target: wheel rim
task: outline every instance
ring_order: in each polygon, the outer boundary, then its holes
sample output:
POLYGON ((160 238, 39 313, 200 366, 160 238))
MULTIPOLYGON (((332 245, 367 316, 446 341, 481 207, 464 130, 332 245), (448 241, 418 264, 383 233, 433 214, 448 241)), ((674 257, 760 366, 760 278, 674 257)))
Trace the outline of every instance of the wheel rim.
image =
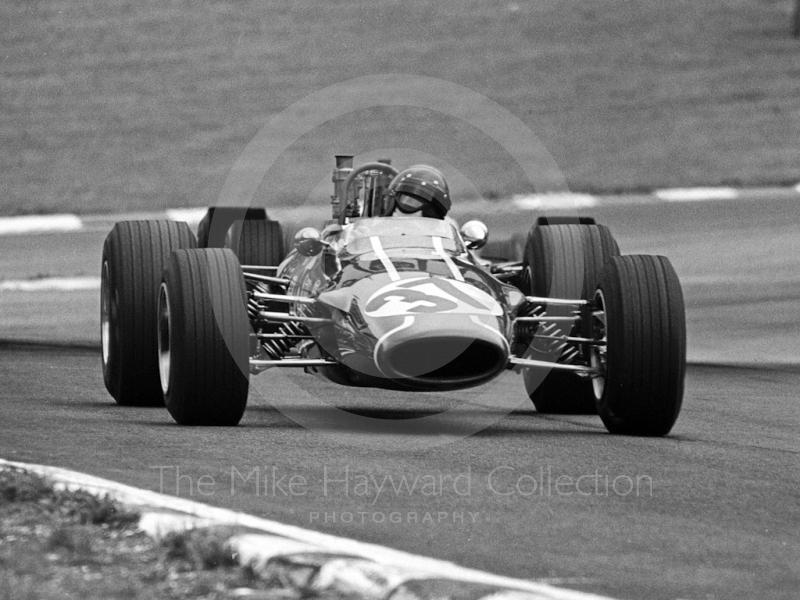
POLYGON ((102 359, 104 370, 108 368, 111 350, 112 328, 113 315, 115 312, 115 303, 111 288, 108 262, 104 261, 102 266, 101 283, 101 337, 102 359))
POLYGON ((597 308, 592 313, 592 338, 603 342, 603 345, 592 345, 590 348, 590 363, 591 367, 598 370, 599 374, 592 376, 592 385, 595 396, 597 400, 601 400, 604 393, 607 369, 607 332, 606 317, 604 297, 602 291, 598 289, 595 295, 595 304, 597 308))
POLYGON ((159 372, 162 391, 164 395, 168 395, 170 380, 171 350, 171 322, 169 297, 166 284, 162 283, 160 287, 158 306, 158 358, 159 372))

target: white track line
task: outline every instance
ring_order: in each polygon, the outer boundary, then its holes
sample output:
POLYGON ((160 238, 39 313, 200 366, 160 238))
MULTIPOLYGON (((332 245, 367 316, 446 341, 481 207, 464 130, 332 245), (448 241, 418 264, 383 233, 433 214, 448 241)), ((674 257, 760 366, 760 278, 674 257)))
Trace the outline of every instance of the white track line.
MULTIPOLYGON (((800 193, 800 184, 782 188, 737 189, 730 187, 703 187, 660 189, 651 193, 631 194, 604 194, 596 195, 567 192, 558 192, 518 195, 501 201, 469 200, 458 202, 454 208, 454 213, 489 211, 503 213, 521 211, 582 209, 620 205, 633 205, 663 202, 686 202, 743 199, 753 194, 784 196, 786 192, 800 193)), ((197 224, 206 213, 206 207, 169 209, 162 211, 119 214, 84 215, 80 217, 74 214, 38 215, 11 217, 0 217, 0 235, 84 230, 89 231, 109 230, 117 221, 164 219, 187 222, 191 226, 197 224)), ((328 206, 309 204, 295 207, 277 206, 269 208, 270 217, 279 220, 298 222, 315 221, 327 215, 328 206)))
POLYGON ((502 576, 463 567, 450 562, 412 554, 386 547, 322 533, 184 499, 141 489, 77 472, 50 466, 27 464, 0 459, 0 466, 19 468, 45 476, 70 488, 79 488, 95 494, 107 494, 125 505, 171 510, 224 524, 233 524, 262 531, 269 534, 289 539, 290 546, 296 547, 298 542, 311 545, 328 552, 357 556, 396 568, 433 575, 437 577, 499 586, 537 594, 544 600, 607 600, 607 597, 554 587, 550 585, 502 576))
POLYGON ((34 215, 0 218, 0 235, 26 234, 53 231, 73 231, 80 230, 83 226, 80 218, 72 214, 54 214, 52 215, 34 215))
POLYGON ((52 290, 63 291, 71 291, 94 290, 100 289, 101 285, 101 281, 99 277, 74 277, 68 278, 54 277, 50 278, 19 280, 10 280, 0 281, 0 291, 10 291, 35 292, 52 290))
POLYGON ((564 192, 565 193, 553 193, 522 195, 517 195, 512 198, 512 203, 516 208, 521 210, 574 209, 591 208, 598 205, 598 200, 594 195, 564 192))
POLYGON ((733 200, 738 199, 740 194, 737 189, 729 187, 696 187, 692 188, 680 188, 656 190, 653 194, 661 200, 667 202, 688 202, 701 201, 724 200, 733 200))
POLYGON ((167 209, 166 214, 167 218, 173 221, 181 221, 186 222, 191 225, 197 225, 207 213, 207 208, 203 207, 201 208, 193 208, 171 209, 167 209))

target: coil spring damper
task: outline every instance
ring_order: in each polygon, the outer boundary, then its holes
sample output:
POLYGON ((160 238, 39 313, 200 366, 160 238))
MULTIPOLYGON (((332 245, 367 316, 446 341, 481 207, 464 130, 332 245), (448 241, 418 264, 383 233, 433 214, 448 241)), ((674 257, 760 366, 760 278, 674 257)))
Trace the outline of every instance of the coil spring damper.
POLYGON ((271 360, 281 360, 291 348, 296 345, 296 338, 299 336, 304 336, 308 335, 303 326, 297 322, 285 322, 276 330, 276 335, 281 335, 285 337, 269 338, 262 342, 261 346, 263 350, 271 360))

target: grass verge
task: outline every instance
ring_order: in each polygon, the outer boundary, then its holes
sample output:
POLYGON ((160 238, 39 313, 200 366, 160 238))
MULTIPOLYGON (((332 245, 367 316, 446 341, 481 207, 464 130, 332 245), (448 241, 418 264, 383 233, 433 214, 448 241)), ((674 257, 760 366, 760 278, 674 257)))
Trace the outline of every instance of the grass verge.
POLYGON ((139 515, 126 510, 108 498, 98 498, 82 491, 66 491, 57 489, 39 476, 15 469, 0 470, 0 600, 61 600, 72 598, 84 600, 116 599, 137 600, 185 598, 291 600, 303 596, 301 592, 283 587, 280 581, 261 579, 249 566, 239 566, 223 544, 231 531, 208 529, 171 534, 160 541, 155 541, 137 529, 139 515))

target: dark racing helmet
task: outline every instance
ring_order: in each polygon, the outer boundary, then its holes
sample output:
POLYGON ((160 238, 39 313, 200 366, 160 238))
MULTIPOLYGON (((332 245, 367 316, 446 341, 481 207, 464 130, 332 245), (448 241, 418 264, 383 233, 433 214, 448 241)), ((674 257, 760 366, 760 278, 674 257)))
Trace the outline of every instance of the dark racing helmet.
POLYGON ((404 170, 397 174, 387 188, 387 194, 386 216, 392 215, 395 210, 408 215, 419 213, 420 216, 443 219, 452 205, 448 186, 441 172, 434 168, 426 165, 415 165, 404 170))

